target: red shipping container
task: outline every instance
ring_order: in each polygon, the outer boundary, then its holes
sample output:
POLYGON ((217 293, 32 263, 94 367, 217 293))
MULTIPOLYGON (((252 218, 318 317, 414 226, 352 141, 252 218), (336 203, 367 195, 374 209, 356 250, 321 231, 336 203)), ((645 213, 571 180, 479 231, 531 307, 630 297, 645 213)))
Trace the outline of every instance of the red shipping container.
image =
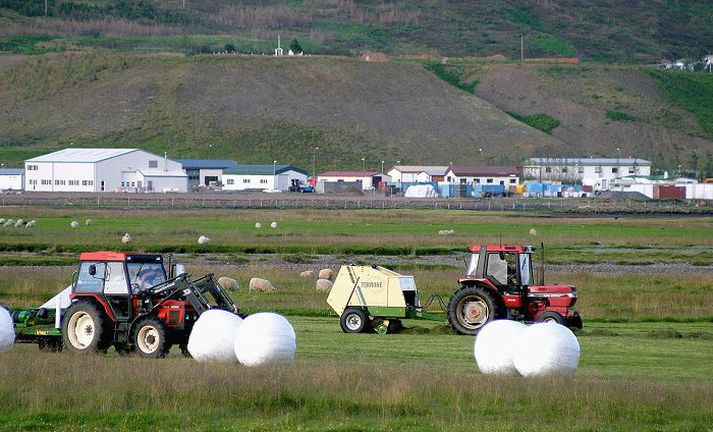
POLYGON ((671 186, 663 186, 659 185, 654 188, 654 198, 661 199, 686 199, 686 191, 685 187, 671 186))

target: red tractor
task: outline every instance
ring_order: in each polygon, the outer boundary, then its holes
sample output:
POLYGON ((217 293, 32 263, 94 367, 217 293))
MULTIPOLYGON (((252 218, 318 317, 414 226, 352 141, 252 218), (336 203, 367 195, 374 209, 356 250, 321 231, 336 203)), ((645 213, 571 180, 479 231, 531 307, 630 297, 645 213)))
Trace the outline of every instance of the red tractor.
POLYGON ((582 320, 578 313, 572 310, 577 300, 577 288, 569 285, 544 285, 544 261, 542 265, 539 284, 535 282, 531 257, 534 251, 533 246, 501 245, 472 245, 468 248, 471 253, 467 268, 466 277, 459 279, 460 288, 451 296, 448 306, 448 319, 450 324, 458 333, 474 335, 487 323, 496 319, 507 319, 540 322, 555 322, 570 327, 582 329, 582 320))
POLYGON ((236 305, 211 274, 192 281, 179 265, 169 266, 171 274, 166 273, 162 255, 153 254, 104 252, 80 253, 80 266, 71 290, 71 304, 64 313, 62 319, 62 339, 64 348, 73 353, 105 352, 111 345, 121 354, 135 352, 144 357, 163 357, 173 345, 178 345, 186 355, 189 335, 194 322, 206 310, 217 307, 238 314, 236 305), (208 300, 212 296, 213 304, 208 300))

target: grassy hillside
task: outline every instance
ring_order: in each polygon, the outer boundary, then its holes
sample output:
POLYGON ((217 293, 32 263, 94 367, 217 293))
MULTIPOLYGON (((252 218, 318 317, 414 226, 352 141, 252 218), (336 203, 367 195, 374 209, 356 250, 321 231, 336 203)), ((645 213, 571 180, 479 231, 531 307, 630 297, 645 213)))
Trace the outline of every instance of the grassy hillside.
POLYGON ((178 157, 227 157, 249 163, 292 163, 310 167, 315 146, 321 169, 360 169, 363 156, 369 169, 380 169, 380 163, 480 163, 478 148, 483 148, 484 164, 515 164, 530 156, 578 157, 591 155, 644 157, 667 169, 697 169, 706 176, 713 176, 712 115, 707 101, 713 92, 713 78, 707 75, 654 72, 637 67, 588 64, 556 65, 479 62, 434 65, 415 61, 374 63, 339 57, 288 58, 223 56, 142 55, 102 50, 83 53, 5 58, 7 65, 0 69, 0 159, 7 166, 17 165, 30 156, 69 146, 136 146, 178 157))
POLYGON ((342 58, 281 58, 143 56, 109 53, 92 53, 84 55, 53 55, 37 57, 0 69, 0 156, 7 165, 16 164, 29 155, 69 146, 137 146, 178 157, 227 157, 251 163, 293 163, 310 166, 314 147, 319 147, 318 157, 322 168, 360 169, 362 156, 370 169, 380 169, 380 161, 409 163, 447 162, 477 163, 476 147, 483 148, 489 163, 518 163, 522 156, 545 150, 555 152, 567 150, 561 141, 526 126, 491 105, 438 79, 419 63, 370 63, 342 58))
POLYGON ((239 49, 268 51, 278 33, 286 40, 297 37, 309 52, 348 54, 371 50, 395 54, 427 54, 455 56, 483 56, 502 54, 512 58, 519 57, 519 35, 525 35, 526 56, 581 56, 588 59, 610 61, 653 61, 659 58, 698 57, 711 49, 710 42, 713 38, 713 6, 705 0, 618 1, 579 2, 572 0, 483 0, 467 2, 452 0, 380 1, 356 2, 351 0, 273 0, 268 2, 216 0, 185 0, 185 10, 181 1, 143 0, 49 0, 48 17, 44 17, 43 1, 0 0, 0 28, 3 34, 51 35, 55 42, 37 44, 26 41, 0 41, 0 51, 29 52, 55 49, 59 46, 116 45, 149 50, 171 49, 183 52, 224 47, 226 35, 239 49), (221 35, 220 40, 212 39, 195 44, 180 36, 168 41, 164 35, 221 35), (142 41, 125 41, 121 35, 143 35, 142 41))

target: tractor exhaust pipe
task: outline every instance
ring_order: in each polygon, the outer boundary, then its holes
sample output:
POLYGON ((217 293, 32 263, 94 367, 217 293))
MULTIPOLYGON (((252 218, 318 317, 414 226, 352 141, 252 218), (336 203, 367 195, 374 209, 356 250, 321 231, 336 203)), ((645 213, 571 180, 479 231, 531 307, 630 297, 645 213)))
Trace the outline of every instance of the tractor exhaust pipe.
POLYGON ((545 283, 545 253, 544 244, 545 243, 541 242, 540 248, 540 260, 541 258, 540 267, 540 276, 539 285, 544 287, 545 283))

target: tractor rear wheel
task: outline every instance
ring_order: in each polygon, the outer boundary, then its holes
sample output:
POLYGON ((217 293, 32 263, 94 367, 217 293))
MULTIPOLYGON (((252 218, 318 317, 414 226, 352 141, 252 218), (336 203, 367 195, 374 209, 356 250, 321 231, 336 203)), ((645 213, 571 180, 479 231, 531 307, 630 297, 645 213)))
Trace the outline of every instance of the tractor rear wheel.
POLYGON ((458 334, 476 335, 483 326, 494 319, 501 318, 502 313, 496 301, 491 294, 481 288, 470 286, 464 286, 453 294, 449 300, 448 309, 448 319, 450 324, 458 334))
POLYGON ((538 317, 537 322, 540 323, 554 323, 562 325, 565 325, 566 320, 562 315, 556 312, 549 311, 543 313, 538 317))
POLYGON ((70 353, 81 354, 105 352, 111 344, 111 320, 91 302, 81 300, 72 304, 68 309, 63 320, 62 335, 63 341, 63 345, 70 353))
POLYGON ((371 326, 369 318, 363 310, 358 308, 347 308, 342 314, 340 320, 340 324, 343 332, 348 333, 359 333, 364 332, 371 326))
POLYGON ((151 358, 160 358, 165 356, 170 346, 167 342, 167 329, 164 322, 154 317, 146 317, 141 319, 135 324, 132 338, 136 352, 142 357, 151 358))

